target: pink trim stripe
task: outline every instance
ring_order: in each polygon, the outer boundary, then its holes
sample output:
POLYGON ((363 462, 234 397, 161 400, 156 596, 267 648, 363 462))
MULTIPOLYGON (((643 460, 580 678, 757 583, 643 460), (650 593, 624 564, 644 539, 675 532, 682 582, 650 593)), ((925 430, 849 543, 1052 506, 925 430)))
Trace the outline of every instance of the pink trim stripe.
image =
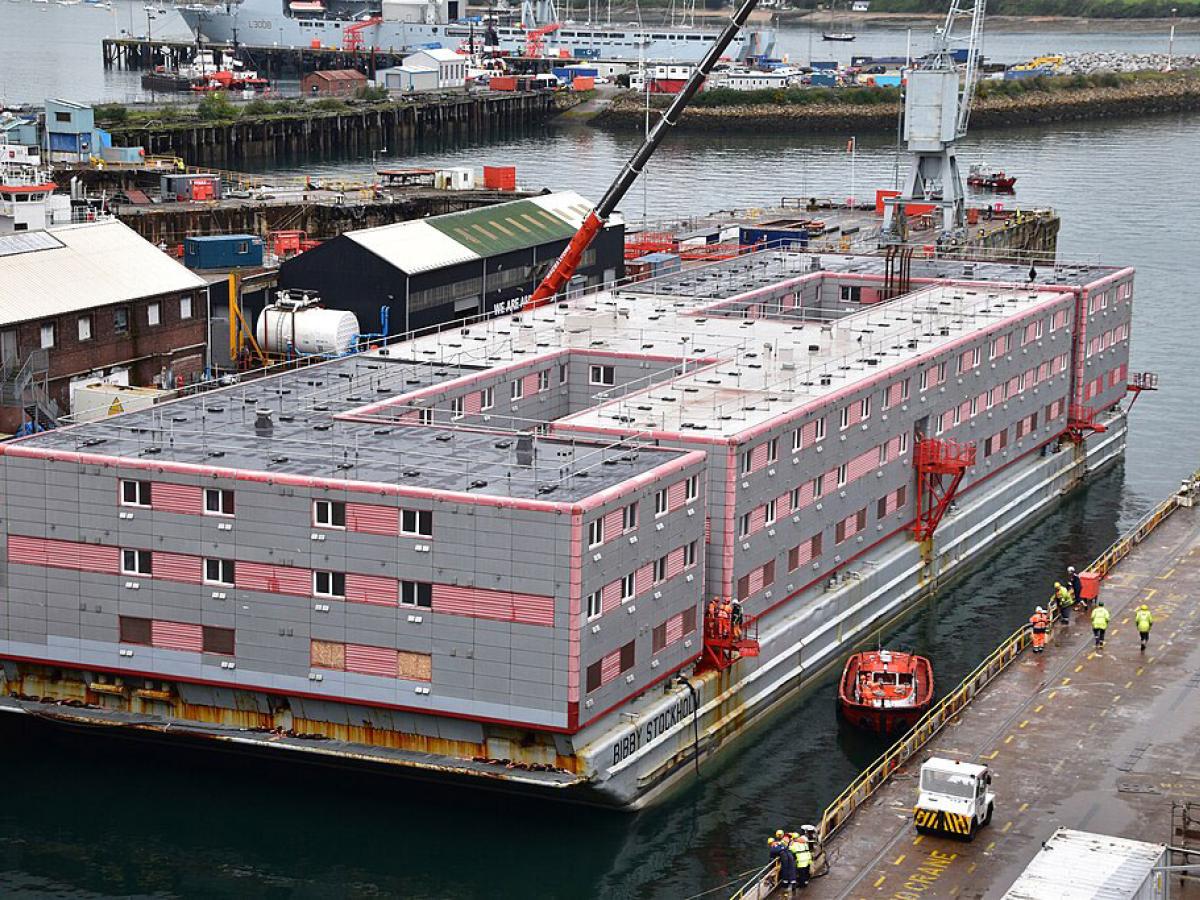
POLYGON ((686 492, 686 484, 683 480, 673 484, 668 487, 668 509, 671 510, 677 509, 683 506, 685 502, 686 492))
POLYGON ((601 664, 601 685, 605 684, 616 678, 620 673, 620 651, 618 650, 605 655, 602 659, 601 664))
POLYGON ((606 613, 620 605, 621 589, 621 584, 619 580, 607 584, 602 588, 601 595, 601 603, 602 613, 606 613))
POLYGON ((433 608, 435 612, 486 619, 552 627, 554 623, 554 597, 440 584, 433 584, 433 608))
POLYGON ((379 505, 348 502, 346 506, 346 524, 349 531, 387 536, 395 536, 399 534, 400 524, 400 516, 398 508, 379 505))
POLYGON ((236 574, 239 589, 303 596, 312 596, 313 592, 312 575, 310 570, 290 567, 240 561, 236 562, 236 574))
POLYGON ((152 558, 153 577, 193 584, 201 584, 203 580, 203 563, 201 557, 158 551, 152 551, 152 558))
POLYGON ((204 513, 204 497, 202 488, 194 486, 162 482, 153 482, 151 488, 151 507, 157 511, 199 515, 204 513))
POLYGON ((120 548, 16 535, 9 535, 8 540, 8 562, 13 563, 86 571, 107 574, 119 574, 120 548))
POLYGON ((195 652, 201 652, 203 648, 202 633, 202 627, 197 625, 158 620, 151 620, 151 644, 158 648, 195 652))
POLYGON ((399 582, 395 579, 386 577, 349 573, 346 576, 346 600, 353 602, 394 606, 398 605, 399 595, 399 582))
POLYGON ((602 543, 607 543, 615 538, 620 537, 622 533, 623 513, 623 508, 618 508, 605 514, 603 518, 603 539, 602 543))

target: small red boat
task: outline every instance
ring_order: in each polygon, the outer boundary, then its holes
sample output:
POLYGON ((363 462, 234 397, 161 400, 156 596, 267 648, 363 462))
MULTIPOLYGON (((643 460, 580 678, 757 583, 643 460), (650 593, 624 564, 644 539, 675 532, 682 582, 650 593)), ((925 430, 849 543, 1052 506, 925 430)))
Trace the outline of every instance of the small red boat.
POLYGON ((967 184, 972 187, 1000 192, 1013 192, 1017 176, 1009 176, 1002 170, 994 170, 984 165, 975 165, 970 168, 967 179, 967 184))
POLYGON ((929 709, 933 698, 934 684, 932 666, 927 658, 904 652, 879 650, 854 654, 847 660, 839 686, 839 704, 843 715, 854 726, 886 736, 901 734, 913 726, 929 709))

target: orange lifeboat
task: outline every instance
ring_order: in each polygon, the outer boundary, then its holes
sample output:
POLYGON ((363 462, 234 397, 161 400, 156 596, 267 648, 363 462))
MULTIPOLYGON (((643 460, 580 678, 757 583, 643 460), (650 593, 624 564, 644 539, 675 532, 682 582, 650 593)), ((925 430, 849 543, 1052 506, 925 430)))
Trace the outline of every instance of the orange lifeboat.
POLYGON ((913 726, 929 709, 933 698, 934 684, 932 667, 928 659, 911 653, 883 650, 856 653, 847 660, 839 686, 839 706, 844 717, 854 726, 886 736, 899 735, 913 726))

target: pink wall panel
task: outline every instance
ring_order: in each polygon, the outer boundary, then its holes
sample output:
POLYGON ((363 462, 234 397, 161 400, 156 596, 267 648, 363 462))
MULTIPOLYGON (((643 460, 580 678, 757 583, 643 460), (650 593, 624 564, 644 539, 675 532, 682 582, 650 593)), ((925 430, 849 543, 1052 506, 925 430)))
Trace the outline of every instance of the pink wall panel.
POLYGON ((346 503, 346 521, 347 529, 354 532, 391 536, 399 535, 399 512, 397 508, 374 504, 346 503))
POLYGON ((237 580, 239 588, 264 592, 289 594, 299 596, 312 596, 312 575, 311 570, 240 561, 237 564, 237 580))
POLYGON ((10 535, 8 539, 8 558, 10 562, 111 574, 119 574, 119 548, 75 542, 10 535))
POLYGON ((154 510, 161 511, 201 515, 204 511, 203 500, 203 489, 199 487, 161 482, 153 482, 151 490, 151 505, 154 510))
POLYGON ((348 601, 384 605, 397 606, 399 597, 399 585, 397 580, 392 578, 351 573, 347 573, 346 578, 346 597, 348 601))
POLYGON ((686 484, 683 480, 669 486, 668 491, 668 509, 673 510, 680 508, 684 505, 686 493, 686 484))
POLYGON ((159 648, 198 652, 202 651, 202 629, 200 625, 180 623, 158 620, 153 620, 151 624, 151 641, 152 645, 159 648))
POLYGON ((346 671, 394 678, 398 677, 398 655, 396 650, 347 643, 345 647, 345 663, 346 671))
POLYGON ((203 564, 201 557, 181 554, 153 551, 152 558, 153 577, 194 584, 202 584, 203 564))

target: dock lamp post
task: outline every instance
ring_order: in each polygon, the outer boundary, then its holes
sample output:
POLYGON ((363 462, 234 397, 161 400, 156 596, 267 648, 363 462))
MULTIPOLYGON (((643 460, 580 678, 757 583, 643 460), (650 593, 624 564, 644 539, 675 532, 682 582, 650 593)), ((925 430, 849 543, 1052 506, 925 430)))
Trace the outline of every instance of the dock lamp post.
POLYGON ((1171 21, 1169 35, 1169 44, 1168 51, 1167 72, 1171 71, 1173 67, 1173 46, 1175 34, 1177 8, 1171 8, 1171 21))

